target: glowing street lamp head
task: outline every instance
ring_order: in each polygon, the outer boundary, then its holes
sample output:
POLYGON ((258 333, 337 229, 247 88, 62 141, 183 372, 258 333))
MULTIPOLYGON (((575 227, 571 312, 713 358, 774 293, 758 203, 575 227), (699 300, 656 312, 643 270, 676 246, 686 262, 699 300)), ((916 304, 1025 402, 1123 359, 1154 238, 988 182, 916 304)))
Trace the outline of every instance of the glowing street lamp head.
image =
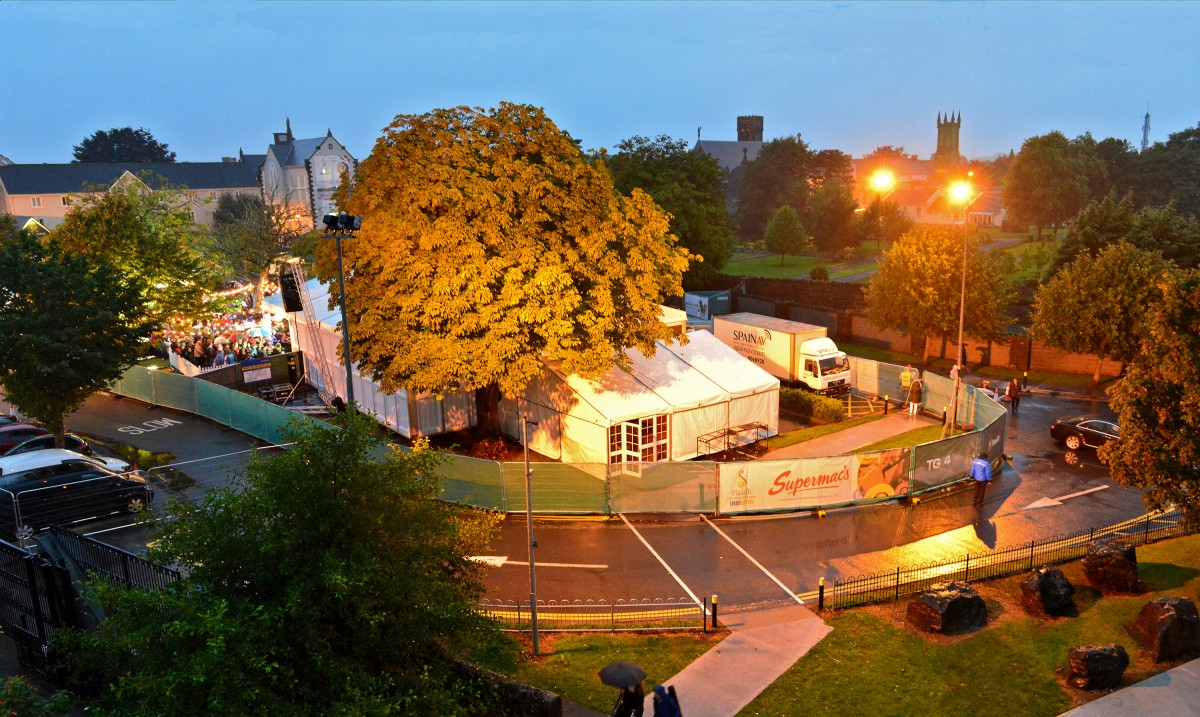
POLYGON ((889 192, 896 185, 896 175, 892 170, 886 169, 878 169, 870 177, 869 182, 872 189, 879 193, 889 192))
POLYGON ((971 184, 966 181, 956 181, 950 185, 949 190, 950 199, 956 204, 965 204, 971 197, 974 191, 971 184))

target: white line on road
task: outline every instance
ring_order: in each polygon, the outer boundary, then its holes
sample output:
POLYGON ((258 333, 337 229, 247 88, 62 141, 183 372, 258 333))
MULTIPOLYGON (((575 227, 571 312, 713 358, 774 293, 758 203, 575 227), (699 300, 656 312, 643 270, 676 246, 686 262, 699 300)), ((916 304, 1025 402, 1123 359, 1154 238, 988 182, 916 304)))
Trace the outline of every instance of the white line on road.
POLYGON ((723 538, 732 545, 782 589, 793 599, 800 605, 805 605, 804 601, 800 598, 738 544, 734 541, 717 526, 713 523, 705 516, 701 514, 701 519, 715 530, 723 538))
POLYGON ((618 513, 622 520, 627 526, 666 570, 686 592, 697 605, 701 605, 701 601, 680 578, 665 561, 633 526, 622 513, 618 513))
POLYGON ((1102 490, 1107 489, 1109 485, 1102 485, 1085 490, 1055 498, 1044 497, 1022 508, 1022 510, 1026 510, 1047 507, 1052 507, 1061 505, 1063 501, 1073 498, 1078 497, 1102 490))
MULTIPOLYGON (((610 567, 606 564, 576 564, 548 562, 535 562, 538 568, 544 567, 565 568, 594 569, 607 569, 610 567)), ((528 561, 522 561, 509 560, 505 564, 528 566, 528 561)))

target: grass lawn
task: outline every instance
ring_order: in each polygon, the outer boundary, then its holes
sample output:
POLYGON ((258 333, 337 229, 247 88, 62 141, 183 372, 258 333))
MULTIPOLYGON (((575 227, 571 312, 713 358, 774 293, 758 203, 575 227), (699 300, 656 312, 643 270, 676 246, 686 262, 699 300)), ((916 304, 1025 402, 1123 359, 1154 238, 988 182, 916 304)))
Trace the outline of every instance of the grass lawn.
POLYGON ((857 260, 850 262, 832 262, 823 257, 805 256, 786 256, 781 266, 779 255, 756 255, 733 259, 723 268, 723 273, 729 275, 767 278, 808 279, 812 269, 821 266, 827 269, 832 280, 854 274, 873 271, 878 263, 876 259, 857 260))
POLYGON ((942 425, 928 426, 900 434, 896 436, 867 445, 857 449, 857 452, 867 452, 884 450, 895 448, 911 447, 941 439, 942 425))
MULTIPOLYGON (((1088 587, 1078 561, 1060 566, 1076 588, 1077 617, 1036 619, 1027 615, 1020 602, 1019 576, 975 585, 989 608, 989 625, 978 633, 952 637, 918 634, 904 627, 904 601, 822 615, 834 630, 739 714, 744 715, 888 715, 1053 716, 1106 693, 1080 691, 1065 685, 1067 650, 1075 645, 1122 643, 1132 659, 1123 683, 1127 686, 1181 663, 1152 664, 1125 630, 1148 600, 1165 596, 1195 596, 1200 589, 1200 536, 1188 536, 1138 548, 1139 575, 1145 588, 1141 594, 1103 596, 1088 587)), ((717 636, 685 634, 648 635, 600 634, 563 636, 543 635, 543 657, 484 665, 603 712, 611 710, 616 691, 600 685, 595 673, 608 662, 622 658, 642 665, 648 673, 647 688, 669 678, 716 643, 717 636)))
POLYGON ((771 450, 787 447, 795 444, 838 432, 883 418, 883 413, 877 413, 864 416, 837 423, 809 426, 769 438, 761 443, 771 450))

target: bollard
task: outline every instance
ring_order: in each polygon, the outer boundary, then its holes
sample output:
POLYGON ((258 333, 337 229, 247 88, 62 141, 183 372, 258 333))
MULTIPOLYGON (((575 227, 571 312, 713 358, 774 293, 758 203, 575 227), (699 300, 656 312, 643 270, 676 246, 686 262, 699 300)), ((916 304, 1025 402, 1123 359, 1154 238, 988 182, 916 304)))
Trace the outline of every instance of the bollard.
POLYGON ((889 407, 889 397, 886 395, 883 397, 884 401, 883 409, 884 407, 884 416, 888 415, 889 407))
POLYGON ((712 618, 712 625, 713 629, 717 629, 718 597, 716 593, 711 596, 712 618))
POLYGON ((1023 384, 1022 388, 1023 390, 1027 390, 1028 384, 1028 371, 1025 371, 1023 375, 1023 384))
POLYGON ((948 408, 944 406, 943 410, 942 425, 946 425, 948 421, 948 408))
POLYGON ((825 595, 825 580, 822 576, 819 580, 818 603, 818 610, 821 611, 824 609, 825 595))

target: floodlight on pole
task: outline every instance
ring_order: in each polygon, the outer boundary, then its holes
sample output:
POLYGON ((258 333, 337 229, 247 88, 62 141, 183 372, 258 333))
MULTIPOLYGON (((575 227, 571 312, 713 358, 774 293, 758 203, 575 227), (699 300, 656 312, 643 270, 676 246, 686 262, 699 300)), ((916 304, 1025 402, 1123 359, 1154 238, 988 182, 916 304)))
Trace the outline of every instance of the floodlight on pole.
POLYGON ((962 207, 962 266, 960 296, 960 313, 958 327, 957 354, 955 358, 958 369, 955 374, 952 431, 958 427, 958 410, 961 382, 961 375, 965 367, 965 352, 963 344, 963 335, 965 312, 965 291, 967 267, 968 211, 974 195, 974 189, 970 182, 963 180, 952 182, 948 189, 948 194, 952 203, 962 207))
POLYGON ((882 196, 893 190, 897 182, 896 173, 889 169, 883 168, 877 170, 869 177, 869 183, 872 189, 878 194, 882 196))
POLYGON ((351 407, 354 403, 353 384, 353 371, 351 355, 351 347, 347 315, 345 281, 343 265, 342 238, 355 238, 355 232, 361 228, 362 220, 359 216, 350 215, 343 211, 338 214, 325 214, 322 219, 327 234, 333 234, 336 242, 339 286, 339 302, 343 339, 343 353, 346 375, 346 404, 351 407))

